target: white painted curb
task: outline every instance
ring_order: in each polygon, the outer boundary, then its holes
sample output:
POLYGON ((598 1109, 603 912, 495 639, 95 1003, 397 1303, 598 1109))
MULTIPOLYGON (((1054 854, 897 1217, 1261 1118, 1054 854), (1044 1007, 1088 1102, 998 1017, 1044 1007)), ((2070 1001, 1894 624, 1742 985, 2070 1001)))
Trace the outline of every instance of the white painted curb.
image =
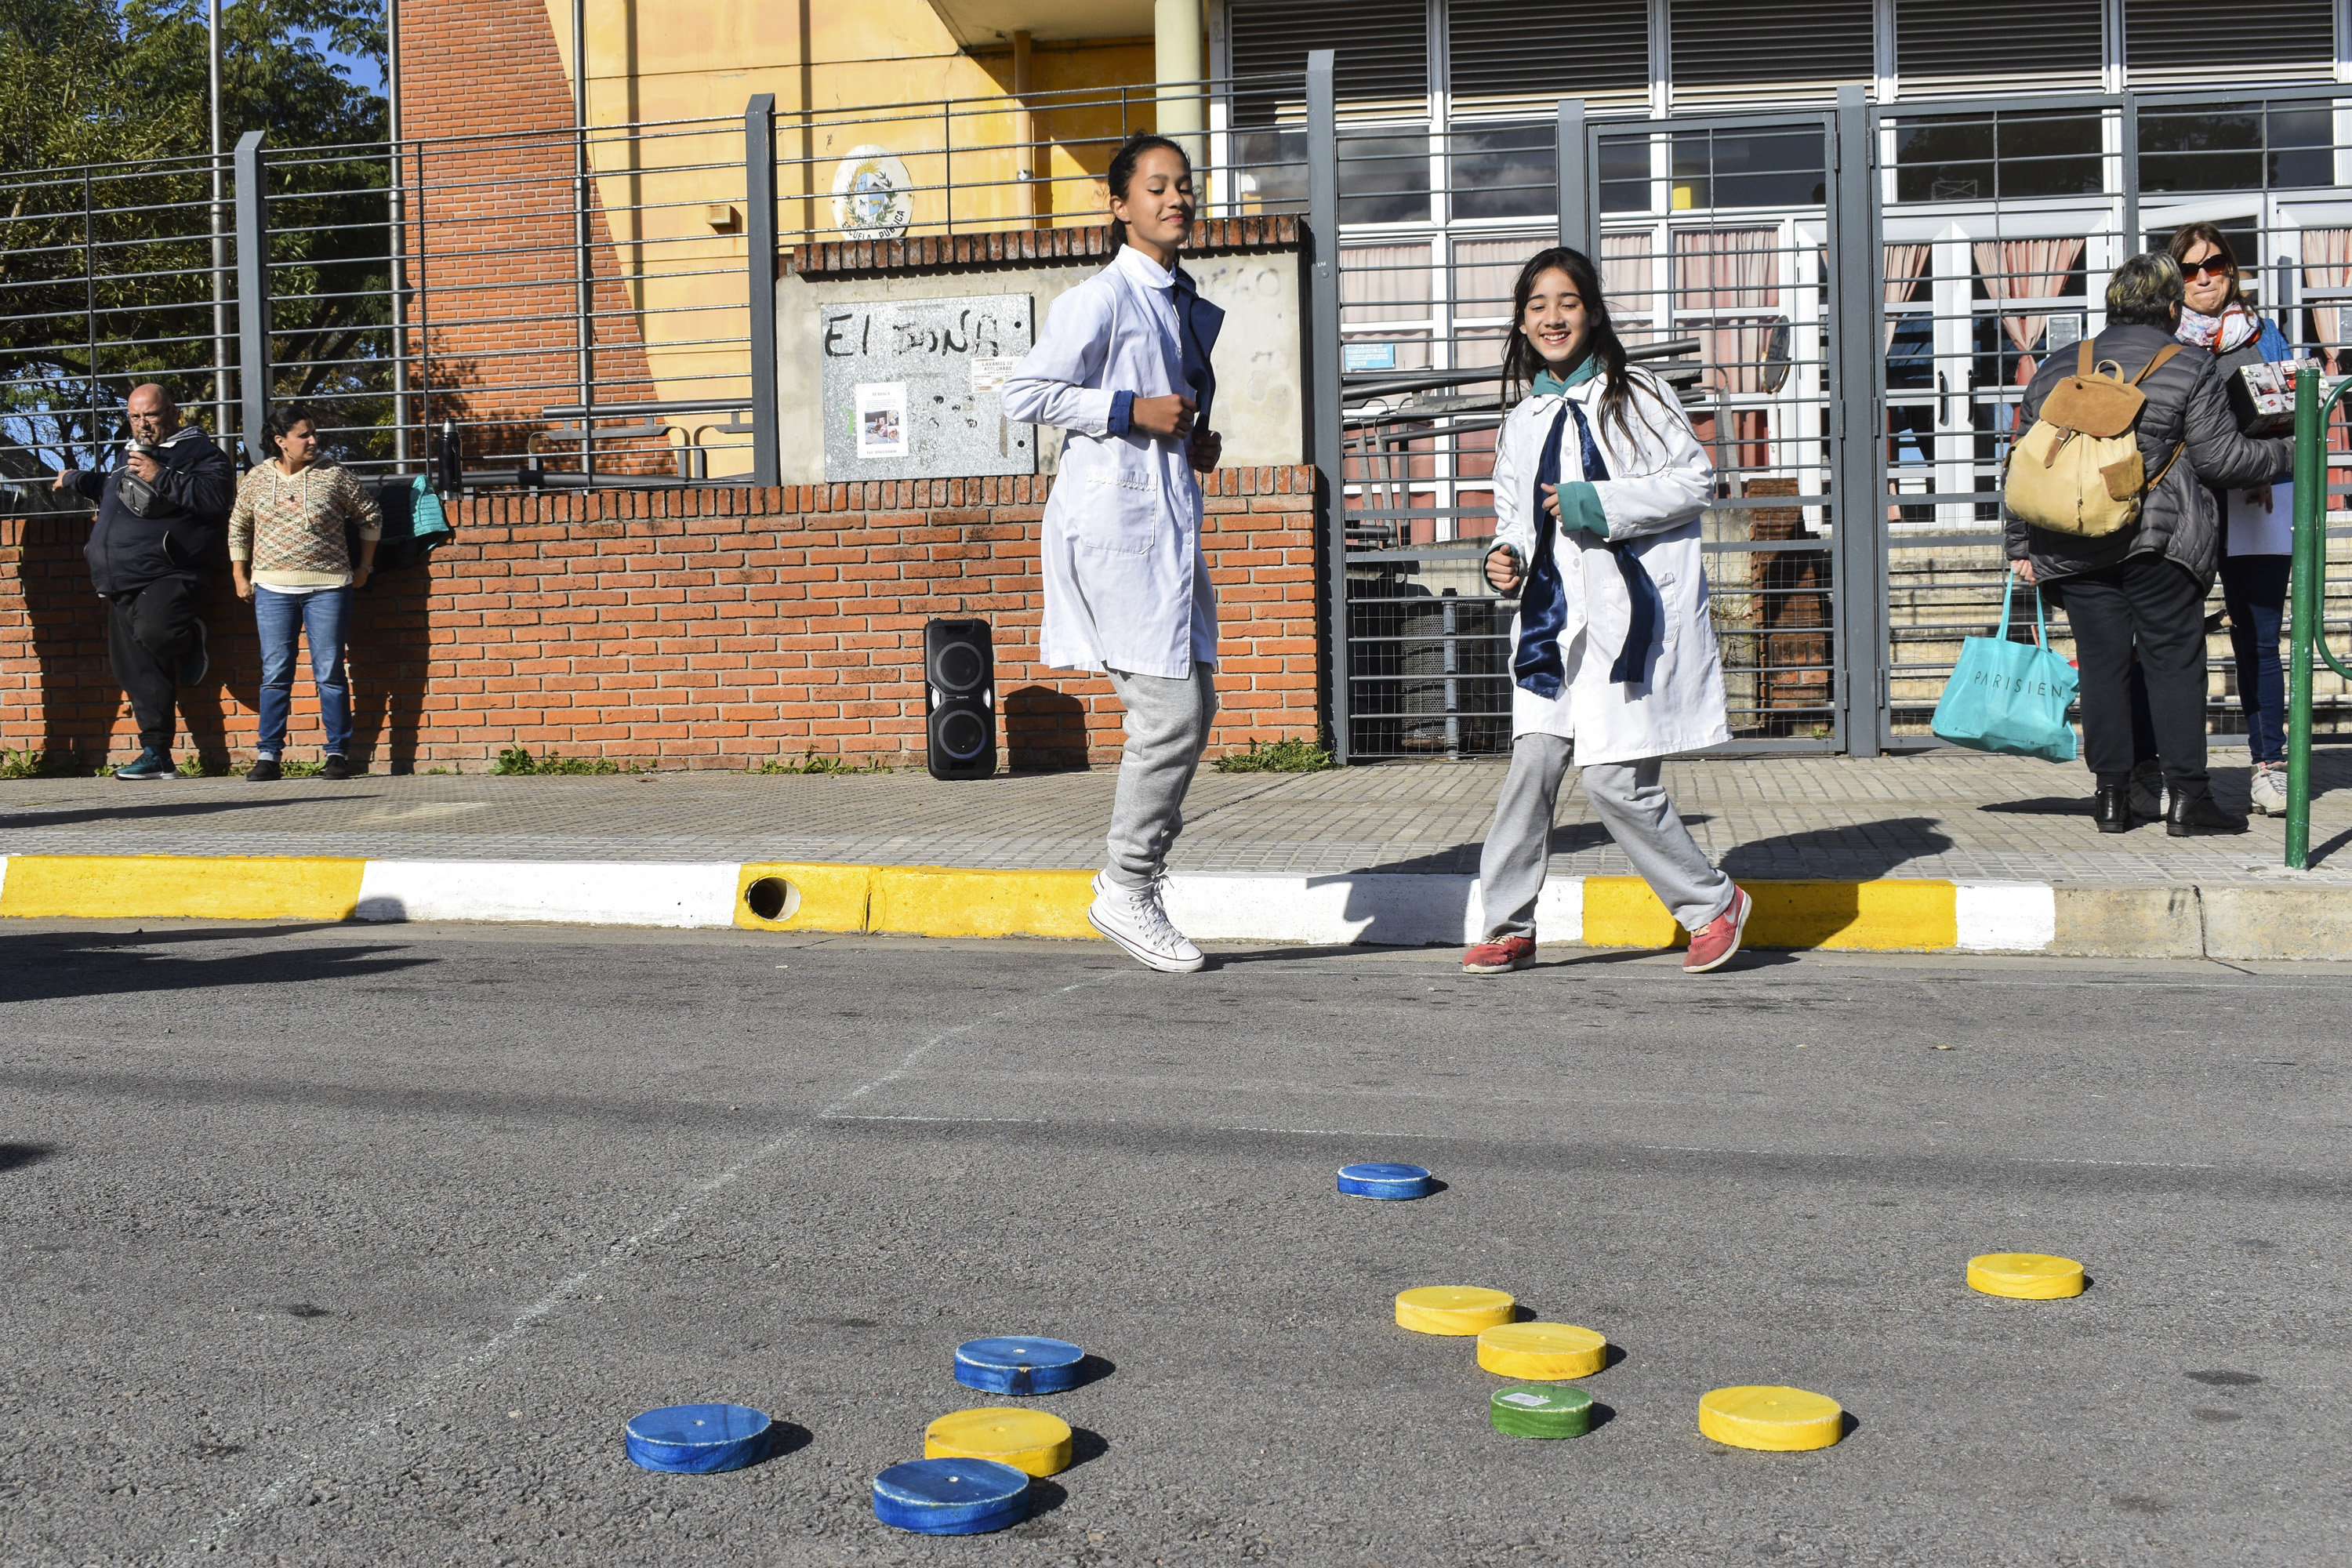
POLYGON ((528 921, 685 928, 728 927, 734 924, 738 864, 390 861, 370 860, 364 868, 355 917, 363 921, 528 921))

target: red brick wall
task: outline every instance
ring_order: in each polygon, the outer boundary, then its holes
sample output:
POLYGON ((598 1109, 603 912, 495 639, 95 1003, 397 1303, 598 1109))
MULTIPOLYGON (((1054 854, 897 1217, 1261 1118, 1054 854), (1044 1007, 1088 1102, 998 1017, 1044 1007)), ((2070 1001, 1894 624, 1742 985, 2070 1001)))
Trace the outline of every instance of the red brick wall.
MULTIPOLYGON (((482 769, 506 746, 676 766, 740 768, 761 759, 817 752, 919 767, 924 742, 921 628, 931 616, 984 616, 994 629, 1002 761, 1013 767, 1113 763, 1120 739, 1116 702, 1103 679, 1046 669, 1035 661, 1042 598, 1037 539, 1048 480, 1005 479, 789 488, 520 493, 473 500, 452 508, 457 535, 423 566, 386 574, 362 591, 351 643, 358 752, 380 769, 482 769)), ((1222 613, 1221 705, 1212 755, 1255 739, 1316 736, 1319 716, 1318 591, 1312 468, 1278 467, 1213 475, 1204 532, 1222 613)), ((136 752, 135 729, 106 665, 103 616, 79 553, 85 521, 50 516, 0 521, 0 745, 93 761, 136 752)), ((206 600, 215 668, 204 688, 183 694, 183 742, 218 762, 252 755, 259 664, 250 610, 230 595, 224 555, 206 600)), ((289 756, 315 757, 320 737, 306 666, 299 675, 289 756)))
MULTIPOLYGON (((415 289, 412 344, 427 391, 422 418, 485 422, 464 435, 468 458, 487 460, 520 454, 544 407, 579 402, 575 330, 574 109, 545 6, 537 0, 404 0, 404 136, 426 142, 409 157, 408 277, 415 289)), ((652 400, 656 390, 607 224, 592 182, 592 283, 596 400, 601 403, 652 400)), ((600 467, 617 472, 672 472, 667 444, 640 440, 600 447, 600 467)), ((570 469, 575 444, 547 446, 551 468, 570 469)))

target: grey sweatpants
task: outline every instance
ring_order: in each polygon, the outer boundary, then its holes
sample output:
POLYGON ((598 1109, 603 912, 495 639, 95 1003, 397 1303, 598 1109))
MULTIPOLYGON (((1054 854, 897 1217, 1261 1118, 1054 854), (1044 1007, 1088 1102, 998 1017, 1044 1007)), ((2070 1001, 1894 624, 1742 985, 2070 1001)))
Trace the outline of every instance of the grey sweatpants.
MULTIPOLYGON (((1580 771, 1587 799, 1636 871, 1685 929, 1696 932, 1731 906, 1734 884, 1697 847, 1661 786, 1662 760, 1654 758, 1631 763, 1586 764, 1580 771)), ((1544 733, 1525 733, 1515 737, 1511 763, 1481 859, 1480 875, 1486 941, 1510 935, 1535 936, 1535 906, 1545 878, 1558 794, 1573 752, 1570 740, 1544 733)))
POLYGON ((1190 678, 1172 679, 1111 669, 1106 671, 1125 709, 1126 740, 1108 836, 1108 878, 1119 886, 1139 889, 1150 886, 1163 871, 1165 858, 1182 826, 1181 805, 1204 749, 1216 707, 1213 668, 1196 661, 1190 678))

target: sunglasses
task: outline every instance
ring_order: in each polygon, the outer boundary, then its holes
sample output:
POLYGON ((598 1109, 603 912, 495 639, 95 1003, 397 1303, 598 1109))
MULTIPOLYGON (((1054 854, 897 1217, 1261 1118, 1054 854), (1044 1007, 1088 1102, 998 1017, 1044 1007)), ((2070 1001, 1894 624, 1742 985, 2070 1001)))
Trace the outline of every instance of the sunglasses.
POLYGON ((2200 262, 2183 262, 2182 267, 2183 277, 2192 279, 2200 276, 2221 277, 2231 275, 2235 270, 2234 265, 2229 260, 2218 255, 2207 258, 2200 262))

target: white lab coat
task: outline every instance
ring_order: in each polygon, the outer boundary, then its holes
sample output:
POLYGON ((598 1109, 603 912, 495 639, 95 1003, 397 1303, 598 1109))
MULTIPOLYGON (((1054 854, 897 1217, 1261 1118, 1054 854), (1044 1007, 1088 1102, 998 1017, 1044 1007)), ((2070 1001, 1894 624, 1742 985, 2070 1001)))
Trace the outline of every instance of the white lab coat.
MULTIPOLYGON (((1662 646, 1649 668, 1650 683, 1613 683, 1609 677, 1629 626, 1633 606, 1617 563, 1602 543, 1583 531, 1557 532, 1554 546, 1567 602, 1560 642, 1566 679, 1556 700, 1514 685, 1513 732, 1573 736, 1577 764, 1628 762, 1684 752, 1730 740, 1719 648, 1711 625, 1698 519, 1714 494, 1714 468, 1669 387, 1635 368, 1632 438, 1601 416, 1601 375, 1567 393, 1582 405, 1612 478, 1594 483, 1613 541, 1629 540, 1663 600, 1662 646)), ((1535 480, 1548 431, 1561 405, 1557 394, 1528 397, 1507 417, 1498 437, 1494 473, 1498 542, 1514 546, 1523 562, 1533 562, 1536 524, 1559 525, 1536 507, 1535 480)), ((1563 483, 1582 478, 1581 446, 1572 415, 1563 431, 1559 464, 1563 483)), ((1517 651, 1519 625, 1515 616, 1507 659, 1517 651)))
MULTIPOLYGON (((1186 679, 1195 662, 1214 666, 1217 633, 1214 601, 1201 546, 1202 497, 1183 441, 1131 430, 1122 437, 1108 434, 1115 393, 1154 397, 1186 389, 1181 356, 1156 316, 1150 291, 1171 276, 1129 247, 1110 265, 1056 300, 1033 350, 1007 378, 1001 392, 1005 417, 1068 433, 1043 525, 1042 561, 1045 594, 1040 657, 1050 667, 1186 679)), ((1223 312, 1193 295, 1188 329, 1204 367, 1223 312)))

